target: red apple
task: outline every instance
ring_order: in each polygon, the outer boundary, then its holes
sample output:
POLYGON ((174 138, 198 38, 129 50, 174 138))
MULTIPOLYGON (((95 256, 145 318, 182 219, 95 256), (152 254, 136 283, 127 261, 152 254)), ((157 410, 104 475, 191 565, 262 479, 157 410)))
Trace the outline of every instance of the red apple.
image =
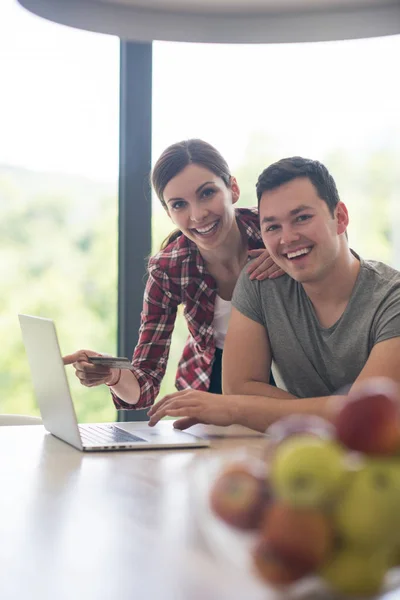
POLYGON ((238 464, 229 466, 216 480, 211 490, 210 499, 210 504, 213 512, 227 523, 236 527, 243 529, 254 529, 258 527, 264 512, 267 508, 269 504, 271 496, 266 477, 254 472, 244 464, 238 464))
POLYGON ((313 570, 323 564, 333 547, 334 534, 332 525, 328 517, 316 509, 295 508, 281 503, 275 503, 271 507, 263 520, 261 531, 268 540, 272 550, 276 551, 282 558, 297 565, 303 565, 304 569, 313 570))
POLYGON ((261 537, 254 549, 253 554, 254 567, 257 573, 264 581, 273 585, 287 585, 296 581, 309 574, 310 570, 302 562, 298 563, 289 560, 282 556, 275 550, 271 548, 268 538, 261 537))
POLYGON ((389 455, 396 453, 400 448, 400 405, 399 388, 395 382, 387 378, 370 378, 351 389, 344 403, 339 406, 335 419, 337 439, 350 449, 368 454, 389 455))

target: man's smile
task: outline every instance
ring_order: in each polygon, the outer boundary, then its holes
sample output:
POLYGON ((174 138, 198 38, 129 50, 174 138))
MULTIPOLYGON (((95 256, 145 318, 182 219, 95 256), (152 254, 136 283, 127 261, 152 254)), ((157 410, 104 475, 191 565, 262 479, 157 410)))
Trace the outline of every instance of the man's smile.
POLYGON ((298 249, 292 250, 288 252, 282 254, 285 258, 291 261, 302 258, 303 257, 309 254, 313 248, 313 246, 306 246, 308 247, 303 247, 298 249))

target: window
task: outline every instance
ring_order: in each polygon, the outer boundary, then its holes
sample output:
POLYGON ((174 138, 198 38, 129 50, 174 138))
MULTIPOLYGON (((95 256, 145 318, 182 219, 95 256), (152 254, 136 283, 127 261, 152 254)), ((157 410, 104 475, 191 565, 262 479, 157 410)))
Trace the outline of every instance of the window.
MULTIPOLYGON (((116 353, 117 278, 117 225, 119 42, 117 38, 80 31, 58 25, 33 16, 11 0, 5 0, 0 7, 0 76, 2 83, 0 102, 0 273, 2 284, 0 330, 2 342, 0 353, 0 412, 38 414, 17 317, 18 311, 52 318, 56 321, 62 353, 66 354, 83 347, 111 353, 116 353)), ((80 386, 70 366, 69 373, 78 416, 81 421, 114 420, 115 412, 105 385, 89 390, 80 386)))
MULTIPOLYGON (((347 204, 350 215, 349 239, 352 247, 365 258, 379 259, 400 269, 400 210, 397 198, 400 181, 400 83, 395 73, 396 58, 400 50, 400 36, 373 39, 323 43, 268 45, 207 45, 158 42, 154 44, 153 152, 155 160, 167 145, 186 138, 200 137, 216 146, 226 158, 241 187, 241 206, 255 205, 255 183, 258 175, 268 164, 285 156, 299 155, 320 160, 329 168, 337 183, 342 200, 347 204)), ((174 331, 173 352, 162 392, 172 391, 176 366, 187 332, 185 325, 181 320, 174 331)), ((172 226, 156 198, 153 213, 153 245, 156 249, 172 226)))

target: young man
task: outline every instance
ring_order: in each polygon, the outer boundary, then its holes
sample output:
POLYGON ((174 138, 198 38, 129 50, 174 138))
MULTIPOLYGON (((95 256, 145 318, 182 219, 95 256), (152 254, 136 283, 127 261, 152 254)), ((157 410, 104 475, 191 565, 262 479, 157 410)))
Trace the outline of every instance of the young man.
POLYGON ((288 274, 274 281, 251 282, 245 272, 241 273, 233 298, 233 307, 223 355, 223 381, 225 396, 217 400, 213 395, 190 391, 170 395, 152 410, 150 425, 166 414, 186 417, 175 424, 183 429, 197 420, 223 425, 238 423, 263 431, 272 422, 290 413, 305 413, 329 416, 328 407, 332 394, 344 393, 343 388, 373 376, 387 376, 400 383, 400 273, 382 263, 362 260, 349 248, 346 230, 349 220, 345 204, 340 201, 335 182, 325 167, 316 161, 296 157, 282 160, 264 170, 256 184, 263 241, 273 260, 288 274), (269 386, 268 379, 271 363, 277 387, 269 386))

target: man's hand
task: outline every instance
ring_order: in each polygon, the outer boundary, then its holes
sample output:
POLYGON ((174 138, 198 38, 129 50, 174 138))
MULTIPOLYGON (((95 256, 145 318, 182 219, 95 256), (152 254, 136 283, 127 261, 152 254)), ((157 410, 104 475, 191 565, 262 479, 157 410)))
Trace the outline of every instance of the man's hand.
POLYGON ((147 412, 150 417, 149 425, 153 426, 161 419, 166 416, 177 417, 183 417, 174 423, 174 428, 179 429, 184 429, 198 423, 210 424, 222 426, 232 425, 234 422, 234 400, 228 396, 193 390, 184 390, 166 396, 158 402, 147 412))
POLYGON ((282 276, 285 272, 279 267, 275 263, 270 256, 269 252, 265 249, 254 249, 248 251, 249 256, 254 259, 247 268, 250 280, 254 280, 255 279, 260 281, 269 278, 273 279, 282 276))
POLYGON ((120 371, 121 370, 93 364, 87 361, 89 356, 103 356, 102 354, 90 350, 82 349, 72 354, 64 356, 63 359, 64 365, 72 364, 75 369, 75 373, 83 386, 90 387, 97 386, 103 384, 111 385, 118 377, 120 371))

